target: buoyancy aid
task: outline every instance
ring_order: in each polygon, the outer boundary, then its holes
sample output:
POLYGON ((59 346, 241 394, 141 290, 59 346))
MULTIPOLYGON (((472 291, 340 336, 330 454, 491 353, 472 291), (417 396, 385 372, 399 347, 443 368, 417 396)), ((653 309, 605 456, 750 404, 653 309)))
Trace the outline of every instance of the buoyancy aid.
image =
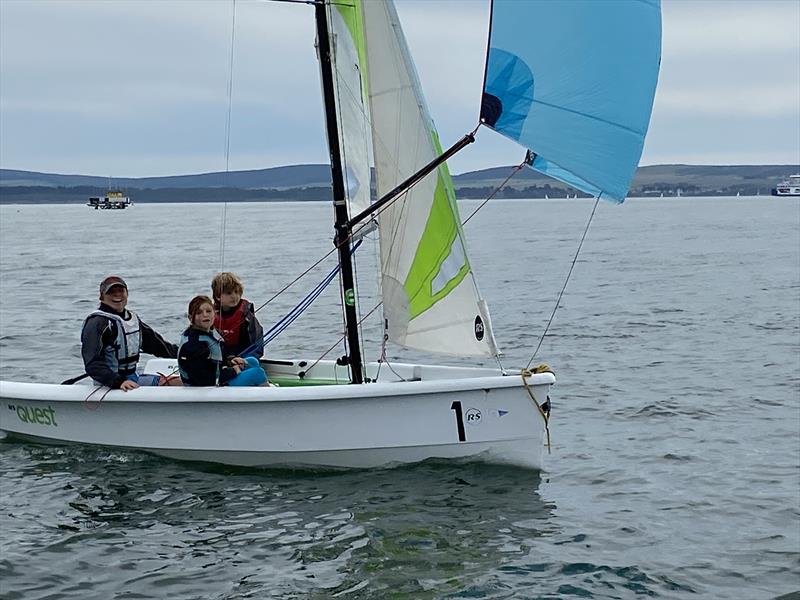
MULTIPOLYGON (((222 342, 224 341, 223 336, 215 328, 207 333, 203 333, 198 330, 190 330, 197 339, 207 345, 209 350, 209 357, 215 364, 216 369, 215 378, 215 385, 219 386, 221 368, 223 364, 222 342)), ((185 331, 181 337, 178 350, 178 355, 180 358, 183 345, 190 341, 190 337, 185 331)), ((190 379, 188 373, 181 367, 179 361, 179 370, 182 380, 187 381, 190 379)))
POLYGON ((239 346, 242 328, 246 316, 249 303, 246 299, 241 299, 237 307, 229 314, 223 314, 221 307, 215 310, 215 317, 214 326, 222 335, 226 344, 230 348, 238 348, 239 346))
POLYGON ((140 320, 137 314, 128 310, 129 317, 127 320, 116 314, 103 311, 98 309, 91 313, 88 318, 94 316, 103 316, 116 324, 116 338, 110 346, 105 346, 103 350, 105 361, 111 370, 123 376, 127 376, 135 373, 140 354, 141 340, 141 329, 140 320))

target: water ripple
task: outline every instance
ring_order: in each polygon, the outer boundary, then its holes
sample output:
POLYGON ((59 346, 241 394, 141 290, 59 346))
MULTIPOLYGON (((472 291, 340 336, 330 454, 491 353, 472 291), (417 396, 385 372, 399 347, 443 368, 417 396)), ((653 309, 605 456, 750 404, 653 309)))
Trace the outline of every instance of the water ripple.
MULTIPOLYGON (((0 597, 11 599, 328 599, 379 600, 622 598, 771 598, 797 591, 800 574, 800 401, 800 247, 797 243, 800 203, 759 199, 630 200, 623 209, 602 205, 537 360, 553 365, 560 380, 552 395, 553 451, 542 474, 498 467, 432 462, 401 469, 338 473, 247 470, 167 461, 141 453, 99 448, 0 443, 0 597)), ((121 271, 131 287, 131 307, 173 341, 184 327, 187 299, 206 290, 217 263, 218 205, 139 205, 118 215, 89 213, 82 206, 0 207, 0 373, 3 379, 59 381, 81 373, 79 325, 95 303, 99 279, 121 271), (136 256, 121 263, 119 254, 100 252, 85 227, 100 220, 123 223, 136 256), (167 276, 152 266, 173 264, 176 250, 182 263, 167 276), (44 298, 35 315, 21 298, 44 298)), ((474 268, 493 313, 495 332, 509 368, 526 364, 545 328, 592 205, 588 202, 532 203, 501 200, 488 205, 467 227, 474 268), (516 257, 535 258, 535 281, 519 275, 516 257)), ((254 240, 263 259, 239 268, 250 300, 270 298, 301 265, 310 264, 331 247, 329 204, 230 204, 227 217, 238 233, 227 237, 226 255, 253 256, 254 240), (285 240, 308 240, 288 251, 285 240)), ((334 288, 269 349, 273 356, 322 353, 338 338, 338 294, 334 288)), ((259 314, 266 325, 294 304, 295 297, 282 296, 259 314)), ((360 278, 367 305, 376 298, 374 277, 360 278)), ((365 354, 379 353, 380 322, 364 324, 377 337, 365 354)), ((390 359, 429 360, 425 356, 390 348, 390 359)))

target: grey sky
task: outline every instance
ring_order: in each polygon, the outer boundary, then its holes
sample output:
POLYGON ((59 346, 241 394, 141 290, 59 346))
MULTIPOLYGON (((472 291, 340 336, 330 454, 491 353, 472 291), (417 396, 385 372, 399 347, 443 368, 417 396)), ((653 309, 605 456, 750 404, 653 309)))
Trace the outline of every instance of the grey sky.
MULTIPOLYGON (((232 1, 226 0, 130 1, 0 0, 0 166, 5 168, 116 176, 153 176, 225 170, 232 1)), ((641 163, 738 164, 800 163, 800 0, 663 0, 664 28, 662 67, 650 131, 641 163)), ((314 50, 313 9, 305 5, 237 0, 229 168, 235 170, 327 161, 318 72, 314 50)), ((450 144, 476 125, 483 67, 489 0, 397 0, 398 9, 442 143, 450 144)), ((476 143, 449 162, 454 173, 520 161, 523 150, 486 129, 476 143)))

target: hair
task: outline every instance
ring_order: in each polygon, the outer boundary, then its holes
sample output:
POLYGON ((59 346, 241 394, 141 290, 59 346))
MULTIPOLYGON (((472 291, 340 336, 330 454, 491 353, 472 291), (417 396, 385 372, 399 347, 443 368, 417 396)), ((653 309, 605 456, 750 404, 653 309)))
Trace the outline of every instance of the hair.
POLYGON ((207 304, 214 306, 213 301, 207 296, 203 295, 200 295, 193 297, 188 306, 188 316, 191 323, 194 324, 194 318, 197 313, 202 305, 207 304))
POLYGON ((212 293, 215 300, 219 300, 223 293, 235 293, 242 295, 244 291, 243 284, 237 275, 232 272, 221 272, 214 277, 211 283, 212 293))

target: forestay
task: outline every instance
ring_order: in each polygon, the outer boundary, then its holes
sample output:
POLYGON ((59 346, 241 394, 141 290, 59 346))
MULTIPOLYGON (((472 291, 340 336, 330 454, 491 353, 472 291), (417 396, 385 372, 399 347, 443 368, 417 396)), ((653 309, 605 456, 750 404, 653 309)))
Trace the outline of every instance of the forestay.
POLYGON ((571 0, 567 2, 494 0, 492 6, 490 38, 481 115, 487 125, 526 146, 534 153, 532 168, 591 195, 618 202, 624 201, 640 158, 652 108, 659 68, 661 41, 660 0, 571 0))
MULTIPOLYGON (((466 356, 497 355, 487 307, 481 297, 469 263, 452 181, 447 166, 443 164, 379 214, 383 306, 390 341, 410 348, 466 356)), ((361 4, 364 20, 372 127, 372 139, 378 197, 382 196, 442 153, 438 137, 428 111, 393 3, 365 1, 361 4)))

